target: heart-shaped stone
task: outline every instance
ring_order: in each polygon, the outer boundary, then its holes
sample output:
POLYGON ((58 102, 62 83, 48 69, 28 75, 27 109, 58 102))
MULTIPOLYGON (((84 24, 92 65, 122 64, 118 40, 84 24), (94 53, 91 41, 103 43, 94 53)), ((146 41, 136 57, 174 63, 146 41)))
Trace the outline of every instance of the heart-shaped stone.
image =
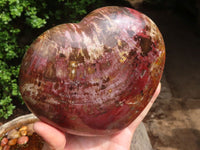
POLYGON ((41 35, 33 42, 23 58, 19 77, 20 89, 23 99, 31 111, 43 121, 65 132, 81 135, 102 135, 114 133, 126 127, 138 116, 148 103, 154 93, 159 82, 163 71, 165 60, 165 48, 162 36, 156 25, 145 15, 135 10, 129 8, 109 6, 98 9, 92 12, 88 15, 79 23, 71 23, 59 25, 48 30, 41 35))

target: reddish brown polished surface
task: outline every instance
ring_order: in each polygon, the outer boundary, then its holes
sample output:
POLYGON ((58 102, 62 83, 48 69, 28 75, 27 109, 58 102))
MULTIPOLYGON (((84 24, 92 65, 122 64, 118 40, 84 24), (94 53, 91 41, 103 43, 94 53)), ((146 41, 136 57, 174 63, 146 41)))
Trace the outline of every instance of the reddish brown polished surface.
POLYGON ((163 71, 165 60, 165 48, 162 36, 156 25, 145 15, 132 9, 121 7, 103 7, 92 12, 79 23, 75 24, 72 23, 59 25, 45 32, 33 42, 25 55, 21 66, 20 75, 20 90, 23 98, 30 110, 42 120, 56 127, 65 132, 81 135, 101 135, 114 133, 129 125, 140 113, 148 103, 152 96, 160 80, 163 71))

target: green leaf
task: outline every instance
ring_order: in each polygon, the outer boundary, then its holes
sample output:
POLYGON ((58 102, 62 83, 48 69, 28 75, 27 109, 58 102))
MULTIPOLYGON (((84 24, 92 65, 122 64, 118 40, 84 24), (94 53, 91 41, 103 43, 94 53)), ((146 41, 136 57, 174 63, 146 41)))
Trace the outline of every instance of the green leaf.
POLYGON ((17 3, 18 5, 19 1, 20 0, 8 0, 10 5, 12 4, 16 4, 17 3))
POLYGON ((10 11, 13 18, 16 18, 17 16, 21 16, 21 14, 23 11, 23 6, 19 5, 11 5, 10 7, 10 11))
POLYGON ((13 96, 17 96, 18 94, 18 87, 16 83, 12 83, 12 94, 13 96))
POLYGON ((27 18, 27 20, 31 25, 33 28, 39 28, 43 27, 46 23, 46 20, 44 19, 42 19, 36 16, 31 16, 31 18, 27 18))
POLYGON ((33 16, 37 14, 37 11, 36 7, 28 7, 28 11, 26 11, 26 15, 29 16, 33 16))
POLYGON ((10 29, 10 32, 16 34, 20 32, 20 29, 16 28, 18 29, 10 29))
POLYGON ((0 18, 4 24, 8 24, 8 22, 10 22, 12 20, 9 14, 10 13, 3 12, 0 14, 0 18))

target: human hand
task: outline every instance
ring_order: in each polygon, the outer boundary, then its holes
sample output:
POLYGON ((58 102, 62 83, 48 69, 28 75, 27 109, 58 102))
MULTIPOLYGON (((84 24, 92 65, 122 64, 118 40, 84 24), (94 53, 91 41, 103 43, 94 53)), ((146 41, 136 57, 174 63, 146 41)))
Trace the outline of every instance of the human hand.
POLYGON ((89 137, 79 136, 69 134, 65 134, 53 127, 49 125, 39 121, 34 124, 34 129, 38 135, 39 134, 46 142, 42 150, 94 150, 123 150, 127 150, 130 148, 132 137, 138 125, 139 125, 146 115, 154 102, 159 94, 161 89, 161 85, 160 82, 150 102, 149 103, 138 117, 127 127, 121 131, 117 134, 106 136, 89 137))

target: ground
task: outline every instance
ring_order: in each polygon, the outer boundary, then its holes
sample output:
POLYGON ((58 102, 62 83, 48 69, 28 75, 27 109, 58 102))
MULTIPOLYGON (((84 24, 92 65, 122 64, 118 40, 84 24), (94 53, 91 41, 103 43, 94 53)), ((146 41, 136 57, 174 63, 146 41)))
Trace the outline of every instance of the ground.
POLYGON ((200 37, 196 33, 196 29, 193 23, 191 23, 189 19, 179 15, 171 11, 163 10, 149 10, 142 10, 154 20, 159 27, 163 35, 165 41, 166 47, 166 65, 163 78, 162 79, 162 90, 160 96, 154 104, 144 121, 146 127, 154 150, 199 150, 200 148, 200 77, 200 37))
MULTIPOLYGON (((164 73, 162 80, 162 89, 161 93, 159 97, 144 120, 144 122, 154 150, 200 150, 200 118, 199 120, 200 112, 200 37, 196 35, 196 29, 193 23, 190 22, 191 20, 171 11, 165 10, 142 9, 140 10, 146 14, 155 21, 163 35, 165 41, 166 47, 166 65, 164 73)), ((30 112, 23 107, 16 109, 13 116, 8 119, 10 120, 20 115, 26 114, 30 112)), ((0 119, 0 122, 4 123, 9 120, 0 119)))

